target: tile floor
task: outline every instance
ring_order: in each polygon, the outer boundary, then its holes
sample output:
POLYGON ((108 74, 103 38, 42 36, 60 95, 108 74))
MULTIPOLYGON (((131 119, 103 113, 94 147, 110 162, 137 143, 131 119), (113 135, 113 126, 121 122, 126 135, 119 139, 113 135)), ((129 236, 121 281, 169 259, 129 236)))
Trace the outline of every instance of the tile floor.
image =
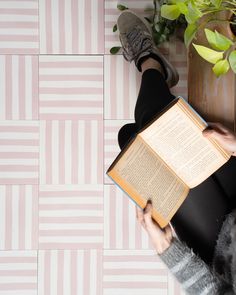
MULTIPOLYGON (((112 56, 108 53, 111 46, 119 45, 117 34, 111 31, 118 15, 117 0, 0 0, 0 295, 132 295, 178 295, 183 294, 179 286, 156 255, 145 231, 140 227, 135 218, 135 204, 106 178, 105 172, 119 151, 117 141, 117 132, 122 125, 133 120, 133 113, 141 77, 134 67, 123 60, 122 56, 112 56)), ((180 41, 176 40, 169 45, 162 46, 161 50, 179 70, 180 82, 173 92, 187 97, 187 76, 186 49, 180 41)), ((140 13, 147 7, 153 5, 151 0, 128 0, 119 2, 140 13)))

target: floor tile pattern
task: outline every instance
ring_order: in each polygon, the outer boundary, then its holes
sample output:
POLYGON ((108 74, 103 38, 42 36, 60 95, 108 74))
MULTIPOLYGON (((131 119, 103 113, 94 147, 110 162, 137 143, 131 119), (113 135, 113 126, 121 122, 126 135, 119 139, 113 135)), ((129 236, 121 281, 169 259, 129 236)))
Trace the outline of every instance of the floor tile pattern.
POLYGON ((103 0, 39 0, 40 8, 40 54, 104 54, 104 43, 103 39, 104 33, 103 23, 104 13, 103 4, 104 6, 103 0))
POLYGON ((149 239, 145 231, 140 224, 136 222, 136 213, 134 204, 133 200, 129 198, 117 187, 113 185, 105 185, 104 190, 104 249, 152 249, 151 241, 149 239))
POLYGON ((37 273, 38 269, 37 258, 37 251, 0 251, 0 294, 3 295, 9 294, 10 295, 16 294, 19 295, 37 295, 37 288, 38 282, 37 273))
POLYGON ((103 56, 68 56, 44 55, 39 57, 39 88, 40 110, 40 119, 45 120, 64 120, 69 119, 73 120, 84 119, 90 119, 103 120, 103 56))
POLYGON ((39 24, 38 9, 38 0, 21 0, 15 1, 1 0, 0 3, 0 54, 39 54, 39 32, 38 28, 39 24))
POLYGON ((133 250, 104 250, 103 264, 104 270, 103 283, 104 295, 115 295, 136 294, 141 295, 145 293, 149 295, 160 294, 168 294, 168 278, 167 271, 162 262, 158 260, 152 250, 145 251, 133 250))
MULTIPOLYGON (((117 32, 111 32, 120 12, 117 8, 118 1, 113 0, 0 0, 0 295, 121 295, 125 294, 148 295, 184 295, 178 282, 171 276, 166 267, 159 259, 146 232, 136 220, 135 203, 122 192, 105 174, 109 166, 119 153, 118 132, 123 125, 134 122, 134 110, 141 80, 141 73, 137 71, 134 65, 124 60, 122 54, 110 55, 110 47, 120 45, 117 32)), ((176 95, 187 97, 187 73, 186 50, 182 42, 174 37, 171 43, 162 45, 159 50, 177 67, 181 80, 171 91, 176 95)), ((144 9, 152 7, 152 0, 127 0, 120 3, 145 16, 144 9)))
POLYGON ((38 120, 38 56, 22 55, 0 55, 0 86, 1 84, 0 93, 0 120, 38 120))
POLYGON ((39 121, 19 120, 21 121, 13 120, 5 120, 0 122, 0 184, 38 184, 39 175, 38 171, 39 167, 39 121))
POLYGON ((76 184, 80 183, 93 184, 97 183, 102 184, 103 180, 103 121, 99 120, 81 120, 77 121, 65 120, 42 120, 40 123, 40 184, 76 184))
POLYGON ((91 248, 98 249, 103 247, 103 189, 102 185, 44 185, 40 186, 39 199, 39 249, 66 249, 91 248))
POLYGON ((1 229, 0 244, 0 250, 23 250, 38 249, 38 187, 35 185, 1 185, 0 188, 0 225, 1 229))
POLYGON ((39 250, 38 269, 39 273, 38 290, 39 295, 49 295, 56 294, 64 295, 83 294, 93 294, 102 295, 102 252, 96 249, 87 250, 81 249, 79 250, 39 250))

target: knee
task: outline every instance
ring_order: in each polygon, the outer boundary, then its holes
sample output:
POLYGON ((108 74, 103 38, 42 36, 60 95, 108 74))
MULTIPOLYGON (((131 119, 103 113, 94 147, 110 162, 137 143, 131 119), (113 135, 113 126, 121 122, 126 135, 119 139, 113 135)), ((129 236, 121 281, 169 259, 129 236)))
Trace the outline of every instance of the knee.
POLYGON ((121 128, 118 133, 118 142, 120 149, 123 149, 124 147, 131 138, 136 134, 137 130, 136 125, 135 123, 130 123, 132 124, 127 124, 121 127, 121 128))

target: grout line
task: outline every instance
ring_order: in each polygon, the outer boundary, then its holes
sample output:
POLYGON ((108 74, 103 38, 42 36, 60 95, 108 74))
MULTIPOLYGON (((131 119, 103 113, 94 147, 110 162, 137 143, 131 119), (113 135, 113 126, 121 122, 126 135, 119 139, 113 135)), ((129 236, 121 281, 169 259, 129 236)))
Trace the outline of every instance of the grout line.
MULTIPOLYGON (((38 223, 37 228, 38 226, 37 239, 37 295, 38 295, 39 291, 39 195, 40 177, 40 162, 41 156, 40 158, 41 150, 41 139, 40 124, 39 109, 40 105, 39 100, 39 63, 40 45, 40 41, 39 43, 39 47, 38 62, 38 70, 37 68, 38 73, 37 77, 38 81, 38 96, 37 94, 38 102, 38 111, 39 137, 39 143, 38 166, 38 184, 37 188, 38 196, 37 194, 38 208, 38 213, 37 211, 38 217, 38 223)), ((38 8, 38 13, 39 11, 39 6, 38 8)), ((38 20, 39 22, 39 19, 38 20)), ((39 31, 38 32, 39 34, 39 31)))

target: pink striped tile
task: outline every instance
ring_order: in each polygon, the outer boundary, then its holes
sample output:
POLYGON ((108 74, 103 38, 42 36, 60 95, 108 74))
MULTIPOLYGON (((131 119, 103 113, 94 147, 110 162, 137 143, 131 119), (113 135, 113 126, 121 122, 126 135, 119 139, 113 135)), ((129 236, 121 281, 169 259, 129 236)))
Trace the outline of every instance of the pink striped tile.
POLYGON ((39 54, 39 43, 38 20, 38 0, 30 0, 26 1, 22 0, 14 1, 1 0, 0 3, 0 54, 39 54))
POLYGON ((40 184, 103 184, 103 121, 89 120, 91 121, 67 121, 40 121, 40 133, 41 137, 40 148, 40 184))
POLYGON ((51 120, 63 120, 70 119, 74 120, 83 119, 88 119, 103 120, 103 56, 40 56, 39 63, 39 86, 40 108, 40 119, 51 120))
POLYGON ((46 54, 100 54, 104 53, 104 5, 103 0, 58 0, 54 1, 50 0, 40 0, 40 54, 46 54))
POLYGON ((38 187, 30 185, 0 185, 0 250, 15 250, 38 249, 38 187))
POLYGON ((109 184, 113 183, 111 179, 106 175, 106 172, 109 167, 112 163, 118 154, 119 154, 120 150, 118 143, 118 132, 120 128, 124 125, 128 123, 132 123, 135 121, 129 120, 105 120, 104 123, 104 183, 109 184))
POLYGON ((141 78, 141 74, 135 68, 134 64, 130 64, 124 60, 123 56, 118 55, 116 56, 108 56, 108 55, 104 57, 104 105, 105 119, 134 119, 134 109, 138 94, 140 85, 141 78))
POLYGON ((115 185, 105 185, 104 188, 104 249, 154 249, 151 241, 149 238, 147 233, 136 220, 136 203, 125 194, 120 188, 115 185))
MULTIPOLYGON (((1 86, 0 91, 0 120, 27 120, 38 119, 38 57, 32 56, 2 55, 4 56, 0 56, 0 82, 1 86)), ((0 4, 1 7, 1 1, 0 4)))
POLYGON ((38 283, 39 281, 38 295, 50 295, 54 294, 61 295, 72 295, 76 294, 97 295, 102 295, 102 251, 95 249, 88 250, 49 250, 45 251, 43 250, 39 251, 39 262, 38 283))
POLYGON ((37 295, 37 251, 0 251, 0 294, 3 295, 9 294, 26 295, 37 295))
POLYGON ((9 121, 0 121, 0 184, 38 184, 38 179, 39 143, 39 122, 35 121, 9 121))
POLYGON ((47 186, 40 186, 39 201, 39 249, 71 249, 102 248, 103 242, 103 185, 71 185, 67 186, 63 185, 49 185, 47 186))
POLYGON ((103 295, 118 295, 133 294, 142 295, 144 294, 151 295, 155 294, 168 295, 168 276, 167 269, 152 250, 103 250, 103 295))

